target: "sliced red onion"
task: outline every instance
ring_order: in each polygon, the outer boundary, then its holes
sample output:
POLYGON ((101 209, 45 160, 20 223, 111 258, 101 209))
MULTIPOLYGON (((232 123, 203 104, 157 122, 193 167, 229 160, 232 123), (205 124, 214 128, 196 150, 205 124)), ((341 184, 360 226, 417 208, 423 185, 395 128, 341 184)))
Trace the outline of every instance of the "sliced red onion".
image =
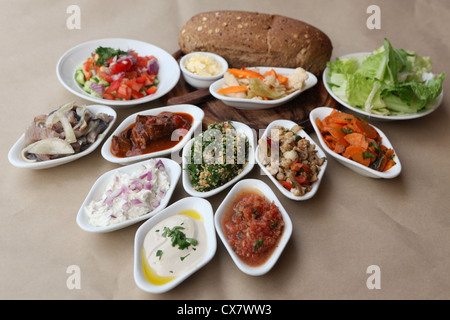
POLYGON ((147 68, 148 72, 152 74, 157 74, 159 70, 159 65, 157 59, 153 58, 148 61, 147 68))
POLYGON ((117 218, 117 217, 112 214, 109 216, 114 219, 117 218))
POLYGON ((97 84, 96 82, 92 82, 90 86, 88 87, 91 89, 101 96, 103 95, 104 91, 104 85, 102 84, 97 84))
POLYGON ((136 205, 140 204, 143 202, 138 199, 133 199, 129 201, 132 203, 130 204, 136 205))
POLYGON ((162 160, 158 160, 157 164, 156 165, 157 170, 158 169, 165 168, 164 164, 163 164, 162 160))
POLYGON ((151 190, 152 189, 152 185, 150 184, 145 184, 144 188, 147 190, 151 190))
POLYGON ((136 64, 137 60, 138 59, 133 56, 129 54, 126 55, 120 55, 118 59, 117 58, 117 62, 128 59, 132 64, 136 64))
POLYGON ((131 191, 135 191, 139 192, 143 187, 143 183, 141 181, 137 180, 134 180, 130 183, 129 188, 131 191))
POLYGON ((122 208, 124 211, 128 211, 130 209, 130 205, 128 203, 124 203, 126 204, 123 204, 122 208))

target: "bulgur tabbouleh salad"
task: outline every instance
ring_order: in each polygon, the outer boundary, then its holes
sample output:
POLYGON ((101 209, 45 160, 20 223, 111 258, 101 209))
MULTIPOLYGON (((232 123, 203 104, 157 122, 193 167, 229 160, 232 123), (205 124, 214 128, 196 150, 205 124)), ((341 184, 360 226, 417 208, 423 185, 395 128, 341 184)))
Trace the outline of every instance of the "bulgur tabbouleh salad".
POLYGON ((189 171, 189 176, 194 190, 201 192, 205 192, 213 190, 225 184, 241 173, 248 163, 249 143, 248 138, 243 134, 238 133, 230 121, 212 123, 203 134, 196 136, 191 147, 191 152, 187 162, 186 170, 189 171))

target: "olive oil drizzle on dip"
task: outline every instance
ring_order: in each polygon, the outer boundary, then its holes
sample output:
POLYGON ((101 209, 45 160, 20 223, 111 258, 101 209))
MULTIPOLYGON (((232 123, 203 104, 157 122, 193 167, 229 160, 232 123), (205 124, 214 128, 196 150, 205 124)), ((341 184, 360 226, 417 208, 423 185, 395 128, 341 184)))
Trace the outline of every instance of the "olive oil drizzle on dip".
POLYGON ((145 278, 151 283, 157 285, 162 285, 189 271, 199 264, 204 257, 207 249, 206 232, 201 215, 194 210, 183 210, 177 214, 167 218, 156 224, 147 234, 144 240, 142 252, 142 265, 145 278))

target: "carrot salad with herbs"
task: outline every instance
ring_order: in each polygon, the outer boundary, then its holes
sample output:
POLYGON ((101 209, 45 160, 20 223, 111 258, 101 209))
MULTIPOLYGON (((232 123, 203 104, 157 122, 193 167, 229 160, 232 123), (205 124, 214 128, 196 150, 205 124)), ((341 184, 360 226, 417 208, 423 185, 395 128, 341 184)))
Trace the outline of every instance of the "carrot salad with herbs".
POLYGON ((322 120, 316 118, 315 122, 326 145, 333 151, 345 157, 372 169, 382 172, 386 171, 393 167, 396 163, 394 160, 394 150, 382 144, 382 138, 374 127, 369 124, 366 120, 334 109, 327 117, 322 120))

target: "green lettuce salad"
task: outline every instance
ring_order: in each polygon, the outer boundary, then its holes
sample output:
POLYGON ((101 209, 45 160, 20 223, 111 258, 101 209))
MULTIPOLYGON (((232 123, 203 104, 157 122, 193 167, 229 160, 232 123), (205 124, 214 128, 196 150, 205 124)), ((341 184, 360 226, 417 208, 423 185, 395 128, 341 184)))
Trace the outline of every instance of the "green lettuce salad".
POLYGON ((431 61, 429 57, 419 56, 415 52, 393 48, 388 39, 384 39, 383 46, 366 56, 342 58, 338 58, 333 62, 328 62, 329 72, 328 84, 334 94, 350 105, 369 113, 386 116, 412 114, 426 110, 434 106, 434 102, 441 93, 445 74, 431 74, 431 61))

